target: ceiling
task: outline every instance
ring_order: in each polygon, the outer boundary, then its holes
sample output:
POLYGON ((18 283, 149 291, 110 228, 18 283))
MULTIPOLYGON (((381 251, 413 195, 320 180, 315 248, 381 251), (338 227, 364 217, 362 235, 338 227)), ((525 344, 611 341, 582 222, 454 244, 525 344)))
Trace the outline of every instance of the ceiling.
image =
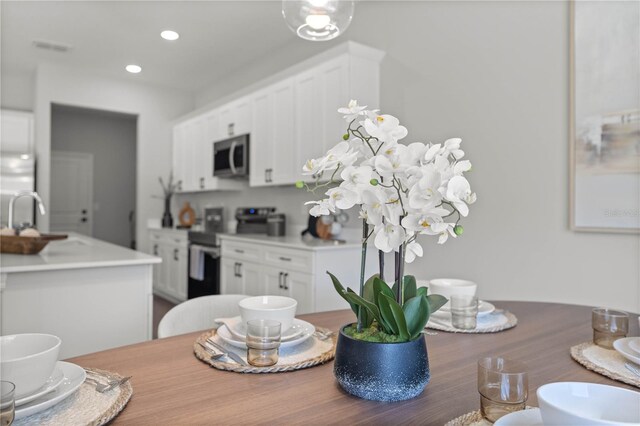
POLYGON ((38 63, 44 61, 93 71, 106 75, 128 78, 147 83, 191 91, 201 89, 255 61, 268 56, 270 51, 282 48, 297 38, 287 27, 281 17, 281 1, 41 1, 3 1, 1 5, 1 72, 33 73, 38 63), (39 49, 32 45, 35 38, 71 45, 71 50, 65 53, 39 49), (174 42, 163 40, 159 34, 163 29, 171 29, 180 33, 180 39, 174 42), (142 73, 134 75, 124 71, 125 65, 134 63, 143 67, 142 73))

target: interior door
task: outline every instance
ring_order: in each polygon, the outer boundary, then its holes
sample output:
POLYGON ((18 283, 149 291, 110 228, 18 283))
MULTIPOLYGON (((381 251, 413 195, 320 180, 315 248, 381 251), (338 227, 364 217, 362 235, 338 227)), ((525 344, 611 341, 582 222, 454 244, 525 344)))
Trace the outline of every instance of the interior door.
POLYGON ((75 232, 92 237, 93 229, 93 154, 53 151, 51 155, 51 172, 50 231, 55 232, 75 232))

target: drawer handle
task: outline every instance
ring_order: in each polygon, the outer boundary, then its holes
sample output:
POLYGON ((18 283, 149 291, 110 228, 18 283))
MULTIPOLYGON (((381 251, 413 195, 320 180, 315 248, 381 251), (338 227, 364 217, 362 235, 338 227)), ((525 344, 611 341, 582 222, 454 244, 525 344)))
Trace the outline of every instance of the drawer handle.
POLYGON ((244 254, 244 250, 237 249, 233 250, 237 253, 242 254, 244 254))
POLYGON ((158 254, 158 246, 156 243, 153 247, 153 253, 156 257, 158 254))
POLYGON ((287 290, 290 288, 287 285, 287 279, 289 274, 288 273, 284 273, 283 278, 283 285, 285 290, 287 290))
POLYGON ((283 274, 284 276, 283 272, 280 272, 279 275, 279 287, 280 289, 284 289, 283 278, 283 274))
POLYGON ((279 260, 284 261, 292 261, 292 259, 287 257, 280 256, 279 259, 279 260))
POLYGON ((179 261, 178 254, 178 249, 174 249, 174 256, 173 256, 175 261, 179 261))

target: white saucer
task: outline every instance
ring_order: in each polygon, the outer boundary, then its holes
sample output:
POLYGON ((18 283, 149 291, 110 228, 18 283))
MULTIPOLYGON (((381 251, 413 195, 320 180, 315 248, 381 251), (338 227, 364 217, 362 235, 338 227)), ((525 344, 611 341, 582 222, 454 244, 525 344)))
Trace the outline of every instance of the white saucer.
MULTIPOLYGON (((478 317, 487 315, 491 313, 496 309, 494 305, 489 302, 484 301, 480 300, 478 303, 478 317)), ((450 316, 451 314, 450 306, 447 304, 431 315, 444 317, 445 316, 450 316)))
POLYGON ((61 361, 56 362, 56 369, 60 369, 64 375, 62 383, 54 390, 31 402, 25 404, 15 409, 15 421, 42 411, 51 407, 73 394, 84 382, 86 374, 84 369, 74 364, 61 361))
POLYGON ((640 357, 640 337, 631 337, 628 344, 630 348, 631 349, 636 352, 640 357))
POLYGON ((542 418, 540 412, 540 408, 533 408, 531 409, 523 410, 506 415, 497 420, 494 424, 496 426, 543 426, 542 418))
MULTIPOLYGON (((298 336, 286 341, 281 342, 280 348, 287 348, 295 346, 303 342, 313 335, 315 331, 315 327, 311 324, 305 321, 297 319, 294 319, 294 326, 297 325, 301 327, 302 331, 298 336)), ((242 349, 246 349, 247 347, 244 340, 241 340, 233 336, 225 324, 217 329, 217 335, 226 343, 232 346, 242 349)))
MULTIPOLYGON (((217 319, 214 321, 224 324, 236 340, 240 340, 244 341, 246 337, 246 324, 240 316, 229 318, 223 318, 217 319)), ((294 319, 293 325, 287 330, 282 332, 281 338, 283 342, 291 340, 301 334, 304 330, 304 326, 299 322, 294 319)))
POLYGON ((56 388, 61 384, 65 377, 63 372, 60 367, 56 364, 53 374, 50 376, 42 387, 30 394, 21 397, 15 400, 16 407, 25 404, 34 400, 47 393, 52 391, 56 388))
POLYGON ((629 342, 634 339, 638 339, 635 337, 624 338, 615 340, 613 344, 615 350, 630 361, 636 364, 640 364, 640 356, 633 351, 629 346, 629 342))

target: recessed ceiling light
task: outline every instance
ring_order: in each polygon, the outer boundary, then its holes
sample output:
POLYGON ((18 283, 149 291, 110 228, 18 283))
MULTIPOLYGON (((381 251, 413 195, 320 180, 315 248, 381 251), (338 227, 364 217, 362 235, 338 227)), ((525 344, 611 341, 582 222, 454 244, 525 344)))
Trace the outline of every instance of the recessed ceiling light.
POLYGON ((166 40, 173 41, 178 39, 179 38, 179 34, 177 32, 170 30, 166 30, 161 32, 161 37, 166 40))
POLYGON ((136 74, 136 73, 140 73, 142 70, 143 69, 139 66, 134 64, 130 64, 125 67, 126 71, 136 74))

